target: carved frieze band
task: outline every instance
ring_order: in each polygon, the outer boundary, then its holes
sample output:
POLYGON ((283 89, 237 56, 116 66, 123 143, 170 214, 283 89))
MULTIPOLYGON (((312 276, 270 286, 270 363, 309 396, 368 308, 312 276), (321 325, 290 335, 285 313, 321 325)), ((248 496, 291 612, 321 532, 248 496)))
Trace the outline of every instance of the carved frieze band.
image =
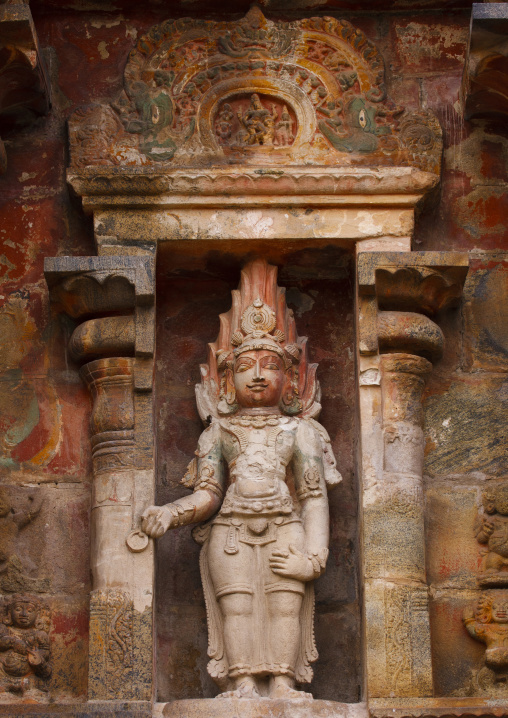
POLYGON ((308 18, 292 22, 271 22, 255 5, 242 20, 230 22, 185 18, 156 25, 132 49, 124 73, 124 88, 109 105, 94 104, 77 111, 69 121, 72 168, 103 165, 130 167, 197 165, 205 158, 223 164, 230 161, 258 164, 336 164, 340 157, 348 156, 348 164, 412 165, 439 175, 442 133, 436 117, 426 109, 413 114, 386 97, 384 60, 376 46, 359 30, 346 21, 328 17, 308 18))

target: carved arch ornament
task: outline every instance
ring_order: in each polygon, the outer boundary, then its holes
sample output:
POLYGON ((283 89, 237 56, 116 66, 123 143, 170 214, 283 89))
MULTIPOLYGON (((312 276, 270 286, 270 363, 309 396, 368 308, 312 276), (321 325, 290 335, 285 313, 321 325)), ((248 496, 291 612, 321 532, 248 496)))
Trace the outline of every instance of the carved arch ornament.
POLYGON ((198 166, 205 160, 212 163, 352 165, 410 165, 439 174, 442 133, 437 119, 427 110, 412 114, 386 97, 384 60, 376 46, 347 21, 324 17, 273 23, 255 5, 241 21, 219 22, 188 18, 169 20, 152 28, 130 53, 124 74, 124 89, 110 105, 95 104, 78 110, 70 120, 71 159, 73 169, 91 166, 198 166))

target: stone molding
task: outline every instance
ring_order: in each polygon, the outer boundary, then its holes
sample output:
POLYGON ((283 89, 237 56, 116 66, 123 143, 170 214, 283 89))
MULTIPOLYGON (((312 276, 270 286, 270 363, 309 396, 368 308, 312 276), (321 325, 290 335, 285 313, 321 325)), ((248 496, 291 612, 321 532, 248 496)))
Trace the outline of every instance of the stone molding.
POLYGON ((348 246, 365 239, 392 236, 408 242, 413 228, 414 208, 426 193, 436 185, 438 178, 433 174, 409 167, 379 168, 284 167, 280 168, 239 166, 234 168, 176 169, 87 168, 79 171, 69 170, 68 180, 82 200, 85 210, 93 213, 96 239, 101 254, 121 254, 125 245, 152 252, 156 243, 193 239, 207 240, 280 239, 337 240, 348 246))

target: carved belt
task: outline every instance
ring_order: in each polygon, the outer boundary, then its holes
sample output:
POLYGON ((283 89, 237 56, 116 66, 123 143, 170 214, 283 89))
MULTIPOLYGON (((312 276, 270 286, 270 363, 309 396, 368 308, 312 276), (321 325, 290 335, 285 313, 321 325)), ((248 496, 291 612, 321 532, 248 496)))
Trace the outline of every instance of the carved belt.
POLYGON ((212 523, 216 525, 228 526, 228 530, 224 550, 226 554, 236 554, 239 550, 239 542, 253 546, 257 545, 261 546, 277 541, 277 527, 291 523, 302 523, 298 517, 293 517, 287 518, 278 516, 274 519, 269 519, 262 517, 255 517, 243 519, 217 517, 212 523))

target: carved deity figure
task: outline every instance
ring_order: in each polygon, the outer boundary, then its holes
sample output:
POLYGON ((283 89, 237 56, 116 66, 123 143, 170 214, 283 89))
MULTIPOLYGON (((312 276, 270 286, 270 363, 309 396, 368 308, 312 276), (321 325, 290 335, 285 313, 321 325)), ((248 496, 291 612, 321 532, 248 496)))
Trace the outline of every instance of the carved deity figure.
POLYGON ((230 103, 225 103, 218 114, 215 123, 215 130, 220 142, 225 145, 231 138, 233 125, 232 122, 234 115, 230 103))
POLYGON ((14 694, 27 698, 43 700, 48 699, 47 682, 51 676, 50 647, 48 628, 44 621, 43 608, 39 600, 33 596, 13 595, 5 607, 5 615, 0 627, 0 702, 3 698, 8 698, 8 694, 14 694))
POLYGON ((49 586, 47 580, 29 577, 16 553, 16 541, 20 531, 37 517, 41 509, 42 499, 35 500, 33 496, 28 497, 28 503, 23 506, 13 506, 6 490, 0 488, 0 591, 12 592, 28 589, 34 591, 47 590, 49 586))
MULTIPOLYGON (((294 139, 293 130, 293 121, 287 109, 287 105, 284 105, 279 119, 275 126, 275 144, 282 146, 290 145, 294 139)), ((272 104, 272 110, 275 115, 276 113, 276 109, 272 104)))
POLYGON ((312 681, 311 663, 317 658, 313 629, 314 595, 312 582, 324 572, 328 554, 329 524, 327 489, 340 482, 327 432, 315 419, 320 410, 316 365, 307 364, 306 339, 297 336, 292 312, 286 308, 284 290, 276 286, 276 268, 256 260, 243 271, 240 290, 234 292, 231 312, 221 316, 221 331, 215 344, 210 345, 209 363, 202 366, 202 384, 196 388, 199 413, 208 427, 200 437, 196 456, 182 482, 195 492, 163 507, 150 507, 143 513, 142 528, 149 536, 160 537, 169 529, 197 522, 206 522, 194 529, 194 538, 202 545, 200 565, 208 618, 210 673, 227 696, 253 698, 264 696, 275 698, 313 697, 296 689, 296 684, 312 681))
POLYGON ((486 491, 483 498, 484 512, 478 516, 475 528, 475 535, 479 542, 488 546, 483 558, 482 571, 478 580, 481 585, 501 586, 508 585, 508 482, 492 490, 486 491))
POLYGON ((505 592, 502 596, 483 594, 475 606, 466 608, 464 612, 463 618, 466 629, 473 638, 486 644, 487 648, 485 654, 485 667, 480 670, 475 682, 477 686, 486 690, 490 687, 505 687, 508 679, 508 596, 505 592))
POLYGON ((241 112, 237 112, 238 119, 244 127, 246 131, 241 133, 241 139, 243 144, 252 145, 258 144, 268 146, 273 144, 275 129, 275 122, 278 118, 276 110, 274 108, 271 114, 262 104, 258 94, 254 93, 251 97, 249 106, 243 115, 241 112))

